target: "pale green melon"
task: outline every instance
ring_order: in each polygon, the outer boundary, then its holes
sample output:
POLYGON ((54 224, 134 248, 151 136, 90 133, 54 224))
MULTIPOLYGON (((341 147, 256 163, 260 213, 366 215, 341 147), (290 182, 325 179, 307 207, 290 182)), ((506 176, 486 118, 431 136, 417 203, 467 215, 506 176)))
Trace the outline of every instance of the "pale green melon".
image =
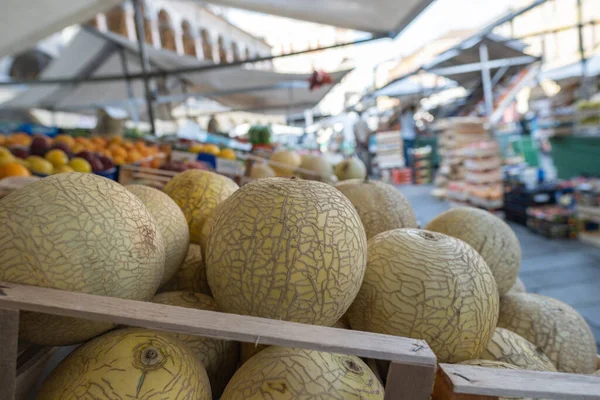
POLYGON ((537 348, 528 340, 513 332, 502 328, 496 328, 495 332, 481 357, 482 359, 505 362, 519 367, 523 369, 539 371, 556 372, 556 368, 548 357, 544 353, 541 349, 537 348))
POLYGON ((353 157, 340 162, 335 168, 335 174, 340 181, 356 179, 364 180, 367 176, 367 170, 365 165, 359 158, 353 157))

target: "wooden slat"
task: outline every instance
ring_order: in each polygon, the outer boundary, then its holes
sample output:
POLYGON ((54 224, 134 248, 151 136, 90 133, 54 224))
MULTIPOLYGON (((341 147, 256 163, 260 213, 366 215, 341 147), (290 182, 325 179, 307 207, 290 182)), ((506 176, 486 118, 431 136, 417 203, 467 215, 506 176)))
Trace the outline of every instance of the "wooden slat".
POLYGON ((522 370, 495 369, 453 364, 440 364, 441 370, 450 381, 454 392, 458 394, 468 394, 488 396, 517 397, 541 398, 575 400, 583 400, 600 399, 600 378, 589 375, 541 372, 522 370))
POLYGON ((17 371, 15 400, 24 400, 28 398, 31 391, 42 374, 47 361, 60 349, 57 347, 48 347, 32 346, 32 349, 35 349, 35 353, 22 362, 21 358, 19 358, 19 364, 17 371))
POLYGON ((386 382, 385 395, 384 400, 422 400, 430 398, 432 392, 436 370, 436 365, 418 365, 402 364, 391 362, 389 368, 386 382))
POLYGON ((289 347, 297 347, 332 352, 420 365, 432 366, 436 364, 436 357, 426 343, 418 340, 385 335, 323 327, 252 317, 184 308, 151 303, 98 296, 0 282, 4 295, 0 297, 0 308, 13 309, 86 319, 214 338, 289 347))
POLYGON ((486 396, 467 394, 460 394, 455 392, 449 377, 444 374, 442 370, 438 368, 435 381, 434 388, 432 396, 432 400, 495 400, 499 398, 496 396, 486 396))
POLYGON ((19 311, 12 309, 6 309, 0 308, 0 398, 3 400, 11 400, 15 399, 18 343, 19 311))

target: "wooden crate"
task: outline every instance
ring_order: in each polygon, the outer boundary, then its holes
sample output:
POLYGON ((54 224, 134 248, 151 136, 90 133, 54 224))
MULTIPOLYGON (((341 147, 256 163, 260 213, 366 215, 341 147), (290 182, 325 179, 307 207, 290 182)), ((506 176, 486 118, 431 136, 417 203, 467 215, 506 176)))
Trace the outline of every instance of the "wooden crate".
POLYGON ((441 364, 436 369, 436 357, 426 343, 420 340, 363 332, 308 325, 239 315, 170 306, 159 304, 97 296, 8 283, 0 283, 0 400, 15 400, 17 393, 18 320, 20 311, 29 311, 147 328, 156 330, 245 342, 301 348, 353 355, 366 358, 391 361, 384 399, 430 400, 437 370, 437 389, 435 399, 495 399, 501 396, 567 399, 600 399, 600 379, 593 376, 513 370, 501 370, 461 365, 441 364))

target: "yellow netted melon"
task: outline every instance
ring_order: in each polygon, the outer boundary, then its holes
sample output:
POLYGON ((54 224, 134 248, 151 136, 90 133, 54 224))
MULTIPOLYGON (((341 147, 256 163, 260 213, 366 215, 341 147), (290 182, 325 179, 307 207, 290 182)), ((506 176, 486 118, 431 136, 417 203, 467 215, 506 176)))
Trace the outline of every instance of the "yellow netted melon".
POLYGON ((235 374, 225 389, 221 400, 269 399, 273 400, 304 399, 384 399, 384 390, 377 378, 366 364, 358 357, 307 350, 273 346, 260 352, 246 362, 235 374))
POLYGON ((187 222, 183 213, 179 207, 171 198, 161 191, 147 186, 137 185, 129 185, 125 187, 140 199, 155 219, 164 241, 165 249, 165 269, 163 278, 161 282, 163 284, 167 283, 174 275, 185 259, 188 250, 189 242, 189 232, 187 222))
POLYGON ((505 362, 519 367, 523 369, 540 371, 557 372, 556 368, 548 357, 544 353, 541 349, 537 348, 528 340, 513 332, 502 328, 496 328, 491 340, 488 344, 486 349, 481 356, 482 359, 488 360, 505 362))
POLYGON ((332 167, 325 157, 320 155, 306 154, 301 157, 301 163, 299 168, 303 170, 310 171, 312 174, 301 173, 301 177, 305 179, 316 180, 323 182, 330 182, 333 171, 332 167))
POLYGON ((199 244, 201 248, 203 258, 206 258, 206 250, 208 243, 211 231, 219 211, 220 207, 218 205, 213 212, 209 215, 203 227, 201 232, 199 244))
POLYGON ((440 361, 453 363, 465 360, 479 358, 493 334, 497 322, 499 297, 492 274, 479 254, 464 242, 442 234, 412 229, 398 229, 377 235, 369 241, 367 270, 359 294, 347 313, 352 329, 426 340, 440 361))
POLYGON ((518 277, 515 283, 508 292, 509 293, 525 293, 527 292, 526 287, 522 280, 519 278, 518 277))
POLYGON ((463 240, 476 250, 483 258, 493 273, 501 296, 508 292, 515 283, 518 275, 521 261, 521 250, 518 239, 510 227, 501 219, 486 211, 473 208, 457 208, 445 212, 434 219, 424 228, 428 230, 442 233, 463 240))
MULTIPOLYGON (((220 340, 197 336, 182 334, 173 334, 180 340, 190 347, 199 358, 204 366, 209 377, 213 398, 219 398, 229 380, 233 375, 237 367, 239 356, 239 343, 232 341, 220 340)), ((220 311, 215 301, 209 296, 197 293, 178 291, 176 292, 167 292, 156 295, 152 301, 157 303, 181 307, 192 308, 211 311, 220 311)))
POLYGON ((355 179, 364 180, 367 176, 367 170, 365 164, 359 159, 355 157, 347 159, 336 165, 335 170, 335 174, 340 181, 355 179))
POLYGON ((190 348, 169 334, 138 328, 129 328, 114 331, 94 339, 78 348, 65 359, 58 366, 45 381, 35 400, 122 399, 211 400, 210 384, 203 365, 190 348))
POLYGON ((458 364, 476 366, 490 368, 506 369, 515 370, 519 370, 522 369, 512 364, 506 362, 490 360, 482 359, 476 359, 472 360, 466 360, 458 363, 458 364))
POLYGON ((188 250, 185 260, 171 280, 161 288, 161 291, 190 291, 196 293, 200 293, 212 296, 206 274, 206 267, 201 252, 201 246, 194 244, 190 244, 188 250))
POLYGON ((550 359, 560 372, 591 374, 598 368, 596 359, 597 347, 593 333, 583 317, 576 311, 565 303, 552 298, 535 294, 518 293, 503 296, 500 306, 500 314, 498 326, 512 331, 528 340, 534 345, 540 348, 550 359))
POLYGON ((164 192, 172 198, 179 206, 183 212, 188 223, 190 235, 190 241, 196 244, 200 244, 201 231, 206 220, 218 205, 226 199, 240 187, 232 180, 222 175, 202 170, 188 170, 177 175, 170 180, 164 188, 164 192))
POLYGON ((207 249, 207 275, 211 290, 220 307, 226 312, 319 325, 331 326, 342 316, 354 299, 361 285, 366 263, 366 238, 360 219, 351 203, 336 189, 324 183, 297 179, 269 178, 251 182, 240 189, 222 204, 211 232, 207 249))
POLYGON ((275 172, 277 176, 282 177, 290 177, 296 175, 295 171, 300 165, 302 161, 300 155, 293 151, 283 150, 274 152, 269 159, 275 163, 268 164, 275 172))
POLYGON ((380 233, 395 229, 406 228, 417 228, 416 217, 412 208, 408 201, 402 193, 394 187, 388 184, 378 181, 348 180, 339 183, 336 187, 339 190, 350 200, 357 210, 365 229, 368 240, 380 233))
MULTIPOLYGON (((0 200, 0 281, 4 281, 98 295, 138 300, 151 300, 163 278, 165 258, 164 243, 155 219, 139 199, 116 182, 92 174, 78 173, 66 173, 52 176, 32 183, 0 200)), ((83 342, 111 328, 111 324, 61 317, 23 312, 20 316, 20 335, 24 340, 43 345, 65 345, 83 342)))
POLYGON ((268 164, 264 163, 254 163, 251 168, 249 176, 253 179, 260 179, 264 178, 275 177, 276 173, 268 164))

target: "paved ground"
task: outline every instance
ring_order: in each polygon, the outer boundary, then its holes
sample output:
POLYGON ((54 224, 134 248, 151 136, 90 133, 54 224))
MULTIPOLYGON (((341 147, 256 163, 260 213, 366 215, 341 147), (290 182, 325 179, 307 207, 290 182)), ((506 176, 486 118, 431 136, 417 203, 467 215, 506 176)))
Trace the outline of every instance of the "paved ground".
MULTIPOLYGON (((520 240, 523 253, 523 258, 520 275, 529 292, 550 296, 565 302, 580 312, 586 319, 594 332, 597 341, 600 346, 600 248, 584 244, 576 240, 551 240, 530 232, 526 227, 510 223, 520 240)), ((437 200, 430 195, 431 187, 425 186, 403 186, 399 189, 408 197, 417 215, 419 222, 423 225, 440 213, 448 209, 447 203, 437 200)))

